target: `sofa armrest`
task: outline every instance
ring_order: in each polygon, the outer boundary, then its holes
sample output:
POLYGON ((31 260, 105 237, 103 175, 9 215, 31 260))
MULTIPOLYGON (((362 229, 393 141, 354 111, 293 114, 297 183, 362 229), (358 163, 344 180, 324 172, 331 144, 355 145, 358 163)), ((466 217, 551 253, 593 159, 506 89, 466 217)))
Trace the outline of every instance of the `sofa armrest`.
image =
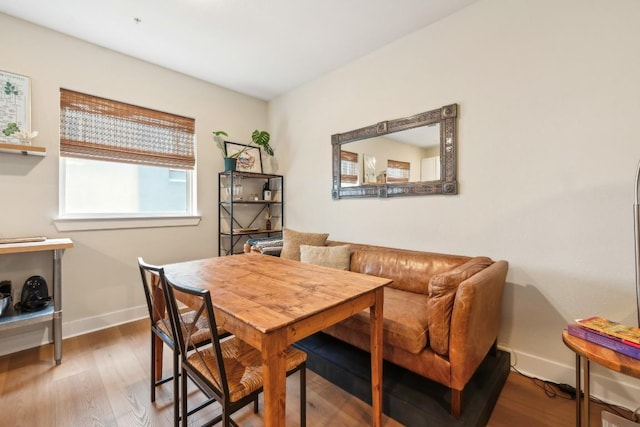
POLYGON ((480 364, 496 341, 500 324, 502 297, 509 263, 505 261, 497 261, 490 266, 474 275, 460 284, 456 293, 452 314, 450 332, 449 355, 452 368, 451 377, 451 387, 458 390, 462 390, 464 386, 480 364))

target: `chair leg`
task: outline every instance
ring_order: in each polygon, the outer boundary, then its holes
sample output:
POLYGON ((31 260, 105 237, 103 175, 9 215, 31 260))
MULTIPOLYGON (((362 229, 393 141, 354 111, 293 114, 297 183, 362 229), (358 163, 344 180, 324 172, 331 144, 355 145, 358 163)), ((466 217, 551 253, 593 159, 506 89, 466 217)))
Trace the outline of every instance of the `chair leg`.
POLYGON ((151 391, 150 389, 151 402, 155 402, 156 398, 155 391, 155 366, 154 362, 155 352, 155 339, 153 331, 150 335, 151 335, 151 345, 150 368, 150 377, 151 391))
POLYGON ((259 411, 259 407, 258 396, 257 394, 254 400, 254 413, 258 413, 259 411))
POLYGON ((181 376, 181 389, 182 411, 182 426, 187 427, 187 419, 188 415, 187 402, 187 376, 184 371, 184 367, 181 370, 182 375, 181 376))
MULTIPOLYGON (((179 400, 180 396, 179 379, 178 380, 179 375, 178 352, 173 349, 173 389, 174 411, 174 427, 178 427, 180 418, 180 407, 179 400)), ((186 395, 184 391, 182 392, 186 395)))
POLYGON ((301 416, 300 423, 301 427, 306 427, 306 366, 307 365, 303 364, 299 371, 300 379, 300 418, 301 416))

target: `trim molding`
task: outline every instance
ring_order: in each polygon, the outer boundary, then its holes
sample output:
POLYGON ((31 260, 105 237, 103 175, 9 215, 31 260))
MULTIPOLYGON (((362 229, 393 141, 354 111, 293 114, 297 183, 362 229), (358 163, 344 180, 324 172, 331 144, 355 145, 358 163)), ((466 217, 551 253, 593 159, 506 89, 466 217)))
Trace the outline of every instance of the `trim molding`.
MULTIPOLYGON (((69 338, 97 331, 144 318, 148 318, 149 314, 146 305, 141 305, 129 309, 108 313, 102 315, 73 321, 65 323, 63 321, 63 338, 69 338)), ((64 354, 64 345, 63 352, 64 354)))
MULTIPOLYGON (((93 332, 148 317, 148 311, 146 305, 141 305, 129 309, 108 313, 101 315, 62 323, 63 339, 93 332)), ((7 332, 0 340, 0 356, 47 344, 52 343, 51 330, 51 324, 48 322, 15 329, 7 332)), ((64 362, 64 341, 62 346, 63 364, 64 362)))
MULTIPOLYGON (((591 395, 596 397, 608 403, 619 405, 634 410, 638 406, 637 397, 640 393, 640 383, 628 376, 616 373, 597 364, 591 363, 591 395)), ((556 362, 523 352, 515 351, 510 348, 499 345, 498 349, 511 353, 511 365, 525 375, 555 382, 575 385, 575 366, 556 362)), ((148 314, 146 305, 141 305, 133 308, 63 323, 63 339, 85 334, 112 327, 118 325, 146 318, 148 314)), ((50 343, 52 342, 50 324, 45 323, 12 330, 13 334, 6 334, 0 341, 0 356, 50 343)), ((62 351, 64 364, 64 342, 62 351)))
POLYGON ((135 228, 171 227, 176 226, 195 226, 199 224, 201 216, 198 215, 194 216, 158 217, 141 217, 119 218, 57 218, 52 221, 59 232, 77 231, 98 230, 126 229, 135 228))
MULTIPOLYGON (((590 363, 590 395, 608 403, 622 406, 632 411, 638 407, 637 397, 640 393, 640 383, 632 377, 620 374, 603 367, 596 363, 590 363)), ((575 367, 573 363, 568 365, 545 359, 523 352, 519 352, 499 345, 498 348, 511 353, 511 363, 514 368, 525 375, 558 383, 564 383, 575 386, 575 367)))

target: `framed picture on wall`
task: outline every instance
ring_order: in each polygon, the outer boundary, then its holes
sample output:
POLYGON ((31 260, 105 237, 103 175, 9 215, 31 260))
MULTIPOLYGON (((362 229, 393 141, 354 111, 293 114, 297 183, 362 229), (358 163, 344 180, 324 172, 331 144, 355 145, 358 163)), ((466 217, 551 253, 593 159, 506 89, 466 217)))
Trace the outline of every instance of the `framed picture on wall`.
POLYGON ((0 70, 0 142, 4 143, 17 144, 22 143, 17 134, 24 132, 28 136, 31 132, 31 83, 29 77, 5 71, 0 70))
POLYGON ((364 183, 376 183, 376 160, 375 156, 368 154, 364 154, 363 159, 364 183))
POLYGON ((225 141, 225 149, 227 158, 239 152, 242 152, 237 158, 236 170, 246 172, 263 173, 263 169, 261 155, 261 149, 257 147, 225 141))

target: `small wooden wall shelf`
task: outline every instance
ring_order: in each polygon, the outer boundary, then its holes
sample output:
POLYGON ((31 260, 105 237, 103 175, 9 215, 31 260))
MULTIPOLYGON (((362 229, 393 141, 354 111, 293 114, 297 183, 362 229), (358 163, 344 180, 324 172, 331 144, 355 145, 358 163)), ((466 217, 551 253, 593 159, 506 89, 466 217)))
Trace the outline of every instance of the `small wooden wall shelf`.
POLYGON ((44 147, 16 144, 12 144, 0 143, 0 152, 14 154, 31 155, 44 157, 46 154, 46 148, 44 147))

